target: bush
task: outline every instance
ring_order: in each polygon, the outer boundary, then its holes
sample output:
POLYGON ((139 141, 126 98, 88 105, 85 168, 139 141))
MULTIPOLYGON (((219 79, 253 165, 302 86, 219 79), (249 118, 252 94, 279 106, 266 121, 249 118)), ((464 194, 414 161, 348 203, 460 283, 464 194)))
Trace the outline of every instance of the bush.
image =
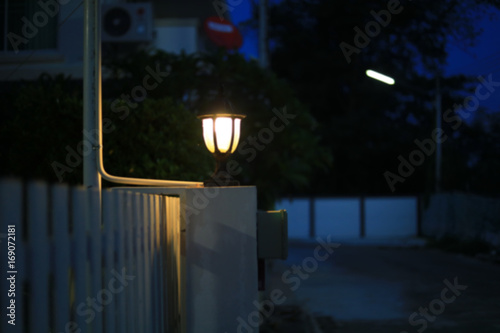
MULTIPOLYGON (((196 117, 197 113, 209 108, 218 91, 219 84, 224 82, 227 97, 233 102, 236 110, 247 115, 242 124, 241 146, 232 157, 242 167, 236 176, 243 185, 257 185, 260 209, 272 208, 275 198, 309 187, 309 180, 318 169, 328 168, 332 159, 327 149, 320 145, 316 122, 305 106, 298 101, 290 87, 271 72, 261 69, 256 62, 245 60, 241 55, 222 53, 207 55, 175 55, 157 51, 150 53, 145 51, 107 60, 105 69, 111 76, 103 85, 103 116, 108 119, 105 126, 109 133, 104 136, 104 163, 109 173, 121 176, 200 181, 208 178, 214 169, 215 162, 204 146, 201 131, 201 123, 196 117), (146 91, 147 95, 140 98, 133 93, 137 87, 144 87, 145 76, 157 70, 165 73, 153 88, 146 91), (283 120, 283 112, 292 115, 288 120, 283 120)), ((18 89, 12 88, 9 96, 3 95, 4 102, 13 98, 14 102, 4 114, 0 137, 3 142, 8 142, 0 154, 2 161, 0 175, 34 178, 78 184, 82 182, 82 83, 60 75, 55 77, 42 75, 38 81, 21 83, 18 89)))
POLYGON ((491 246, 487 243, 483 241, 478 239, 470 240, 461 240, 455 237, 451 236, 445 236, 439 239, 433 239, 428 242, 428 246, 433 248, 437 248, 449 252, 458 253, 470 256, 474 256, 481 253, 488 253, 492 250, 491 246))
POLYGON ((110 120, 110 133, 105 135, 103 140, 104 152, 104 165, 109 173, 116 175, 131 177, 162 179, 202 181, 210 176, 214 162, 204 144, 200 127, 200 122, 193 113, 187 110, 181 105, 176 105, 169 97, 160 99, 148 99, 141 103, 125 118, 121 119, 119 114, 111 112, 109 101, 104 103, 103 117, 110 120))

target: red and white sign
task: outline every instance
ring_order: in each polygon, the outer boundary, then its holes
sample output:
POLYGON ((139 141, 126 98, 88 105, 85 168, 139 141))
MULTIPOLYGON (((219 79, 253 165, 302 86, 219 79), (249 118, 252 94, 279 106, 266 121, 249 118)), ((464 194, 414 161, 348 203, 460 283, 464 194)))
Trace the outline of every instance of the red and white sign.
POLYGON ((243 42, 242 37, 238 30, 230 21, 216 17, 210 17, 205 20, 204 28, 210 40, 212 40, 216 45, 224 47, 227 49, 235 49, 240 48, 243 42))

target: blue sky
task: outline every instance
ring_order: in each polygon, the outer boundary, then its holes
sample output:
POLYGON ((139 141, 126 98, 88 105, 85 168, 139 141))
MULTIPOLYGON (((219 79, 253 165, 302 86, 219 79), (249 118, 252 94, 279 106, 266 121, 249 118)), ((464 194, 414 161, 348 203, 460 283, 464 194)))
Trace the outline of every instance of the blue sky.
MULTIPOLYGON (((257 32, 253 31, 241 31, 241 28, 240 31, 243 37, 243 44, 239 51, 249 57, 258 58, 257 32)), ((240 22, 250 19, 252 15, 251 9, 251 5, 250 0, 241 0, 241 4, 234 6, 232 11, 230 11, 231 21, 238 27, 240 22)))
POLYGON ((449 65, 447 69, 447 74, 454 74, 461 73, 474 75, 479 74, 485 75, 495 71, 500 78, 500 12, 496 10, 491 21, 487 16, 479 22, 479 26, 483 29, 483 33, 479 37, 475 46, 464 48, 450 43, 448 46, 448 51, 450 54, 449 61, 449 65))
MULTIPOLYGON (((453 44, 448 45, 449 56, 446 71, 446 75, 461 74, 465 74, 477 76, 487 76, 492 73, 493 81, 500 81, 500 11, 494 10, 490 17, 485 17, 477 23, 483 32, 477 40, 476 45, 466 47, 453 44)), ((250 58, 258 58, 257 39, 257 31, 241 31, 243 36, 243 45, 239 51, 250 58)), ((240 22, 247 20, 251 17, 251 7, 250 0, 241 0, 240 4, 236 5, 230 13, 233 22, 237 27, 240 22)), ((500 91, 484 102, 484 106, 490 111, 496 110, 500 110, 500 91)))
MULTIPOLYGON (((463 74, 487 77, 491 74, 494 82, 500 82, 500 11, 494 10, 491 19, 487 17, 483 18, 478 24, 483 30, 483 32, 476 41, 476 45, 464 48, 450 43, 448 47, 449 56, 446 71, 446 75, 463 74)), ((500 90, 483 102, 482 103, 488 112, 500 111, 500 90)))

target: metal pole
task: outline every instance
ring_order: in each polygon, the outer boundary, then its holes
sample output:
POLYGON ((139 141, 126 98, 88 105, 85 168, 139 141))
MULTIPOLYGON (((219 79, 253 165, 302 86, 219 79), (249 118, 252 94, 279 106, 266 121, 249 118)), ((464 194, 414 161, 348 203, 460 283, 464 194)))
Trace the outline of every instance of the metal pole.
POLYGON ((361 196, 359 200, 360 200, 360 238, 365 238, 366 234, 366 212, 365 197, 363 196, 361 196))
POLYGON ((316 231, 315 204, 315 199, 312 195, 309 199, 309 236, 310 238, 314 238, 316 235, 316 231))
MULTIPOLYGON (((83 83, 83 120, 84 134, 83 141, 91 140, 90 144, 95 151, 98 147, 96 112, 96 107, 99 103, 100 95, 100 78, 96 77, 96 38, 97 20, 99 13, 99 0, 85 0, 84 7, 84 28, 83 83)), ((86 187, 101 190, 101 177, 98 171, 96 154, 92 152, 83 155, 83 182, 86 187)))
MULTIPOLYGON (((441 188, 441 161, 442 155, 441 144, 440 140, 436 140, 436 154, 435 177, 435 191, 436 193, 440 192, 441 188)), ((438 75, 436 78, 436 99, 435 103, 436 113, 436 128, 441 131, 442 125, 442 121, 441 100, 442 98, 441 93, 440 82, 440 78, 438 75)))
POLYGON ((267 0, 260 0, 259 3, 259 63, 262 68, 268 68, 267 49, 267 0))

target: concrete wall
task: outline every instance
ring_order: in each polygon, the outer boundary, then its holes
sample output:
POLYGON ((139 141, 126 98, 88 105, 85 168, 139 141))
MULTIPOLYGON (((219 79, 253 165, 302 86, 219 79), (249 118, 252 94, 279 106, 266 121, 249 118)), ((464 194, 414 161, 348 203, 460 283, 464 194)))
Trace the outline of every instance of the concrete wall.
POLYGON ((378 238, 404 238, 417 236, 418 228, 418 197, 352 197, 348 198, 309 198, 283 199, 276 204, 276 209, 284 209, 288 210, 289 238, 301 239, 310 237, 311 225, 314 236, 323 236, 332 235, 335 239, 378 238))
POLYGON ((199 28, 199 24, 198 20, 193 18, 194 19, 159 19, 155 20, 155 25, 156 37, 154 43, 155 48, 168 52, 179 54, 182 52, 189 54, 195 53, 199 51, 199 37, 198 32, 199 28))
MULTIPOLYGON (((58 74, 62 72, 66 75, 71 75, 74 79, 82 78, 83 74, 83 10, 84 6, 80 5, 80 1, 64 1, 62 5, 56 6, 59 12, 57 18, 60 26, 64 21, 64 25, 58 30, 57 49, 30 51, 8 52, 0 53, 0 77, 10 80, 33 80, 39 77, 39 75, 45 72, 54 75, 58 74), (18 65, 22 62, 22 66, 18 65)), ((35 10, 43 15, 47 15, 45 10, 38 6, 35 10)), ((23 37, 22 31, 13 31, 11 32, 23 37)), ((33 23, 33 17, 27 17, 28 22, 33 23)), ((35 37, 28 38, 28 43, 35 37)), ((46 26, 42 25, 38 29, 42 29, 46 26)))
POLYGON ((425 236, 430 236, 439 238, 448 235, 455 236, 462 239, 481 239, 490 243, 496 246, 500 246, 500 199, 496 198, 488 198, 470 194, 458 193, 442 193, 431 196, 428 205, 424 209, 422 215, 422 231, 425 236))
POLYGON ((417 235, 418 229, 417 223, 418 215, 418 201, 416 197, 403 197, 395 198, 390 197, 386 198, 365 198, 366 237, 413 237, 417 235))
POLYGON ((361 215, 360 206, 360 200, 357 198, 336 199, 328 198, 326 199, 316 199, 315 204, 315 213, 316 235, 321 236, 331 235, 337 238, 352 238, 359 237, 360 229, 360 219, 361 215))
MULTIPOLYGON (((224 188, 131 188, 129 190, 180 196, 181 203, 181 232, 180 247, 182 263, 180 281, 181 296, 184 300, 182 324, 184 328, 181 332, 194 333, 238 332, 242 320, 246 321, 249 315, 255 311, 254 301, 258 300, 257 269, 257 241, 256 225, 257 199, 255 187, 226 187, 224 188)), ((259 332, 256 327, 253 332, 259 332)))
MULTIPOLYGON (((54 75, 62 73, 69 75, 74 79, 83 79, 83 61, 84 5, 79 1, 71 0, 57 6, 58 13, 57 20, 61 27, 57 32, 57 49, 11 52, 0 52, 0 77, 12 80, 35 80, 43 73, 54 75)), ((177 6, 171 1, 155 1, 153 8, 154 24, 153 30, 156 36, 149 45, 168 52, 179 53, 183 51, 189 54, 200 50, 199 18, 204 18, 205 14, 197 16, 202 11, 179 1, 177 6), (175 13, 166 9, 177 8, 183 12, 189 10, 192 16, 184 17, 176 16, 172 17, 175 13), (159 12, 167 16, 159 18, 159 12)), ((126 4, 126 0, 104 0, 101 4, 126 4)), ((39 5, 35 11, 46 15, 44 10, 39 5)), ((202 1, 206 7, 212 8, 212 2, 202 1)), ((129 47, 136 47, 135 44, 124 43, 123 45, 129 47)), ((11 31, 22 37, 22 31, 11 31)), ((32 24, 33 18, 27 17, 28 21, 32 24)), ((105 79, 107 73, 103 71, 103 76, 105 79)), ((44 29, 43 25, 38 29, 44 29)))

